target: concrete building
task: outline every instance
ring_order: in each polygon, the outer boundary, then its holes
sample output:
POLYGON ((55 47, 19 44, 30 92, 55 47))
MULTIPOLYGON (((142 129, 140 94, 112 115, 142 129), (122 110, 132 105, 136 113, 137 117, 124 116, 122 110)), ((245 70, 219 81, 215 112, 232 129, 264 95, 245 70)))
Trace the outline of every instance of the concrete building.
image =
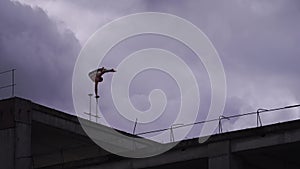
MULTIPOLYGON (((163 154, 157 156, 141 159, 125 158, 110 153, 95 144, 85 133, 81 127, 76 116, 71 115, 49 108, 39 105, 27 100, 19 98, 12 98, 0 101, 0 169, 7 169, 99 169, 128 169, 132 168, 151 169, 179 169, 183 168, 196 169, 300 169, 300 122, 299 120, 255 128, 214 135, 206 142, 202 144, 198 144, 198 139, 193 139, 182 141, 175 147, 163 154)), ((137 144, 148 146, 158 146, 161 144, 151 141, 146 140, 137 144)), ((106 126, 97 125, 97 131, 110 134, 106 126)), ((126 151, 126 147, 116 147, 119 145, 113 145, 117 148, 126 151)), ((121 133, 132 137, 137 137, 132 135, 120 131, 121 133)), ((107 144, 115 144, 107 140, 106 140, 107 144)), ((125 139, 120 137, 115 139, 125 139)))

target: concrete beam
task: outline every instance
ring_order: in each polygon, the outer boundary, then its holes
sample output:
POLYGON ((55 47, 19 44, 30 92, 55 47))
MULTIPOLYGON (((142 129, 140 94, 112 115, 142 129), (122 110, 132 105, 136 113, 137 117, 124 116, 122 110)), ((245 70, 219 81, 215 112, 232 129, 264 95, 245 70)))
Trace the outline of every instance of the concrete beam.
POLYGON ((273 132, 267 133, 263 135, 257 135, 249 137, 245 137, 232 140, 231 146, 231 150, 232 152, 236 152, 254 149, 272 146, 297 142, 300 142, 300 129, 290 129, 292 130, 288 130, 277 132, 273 132))

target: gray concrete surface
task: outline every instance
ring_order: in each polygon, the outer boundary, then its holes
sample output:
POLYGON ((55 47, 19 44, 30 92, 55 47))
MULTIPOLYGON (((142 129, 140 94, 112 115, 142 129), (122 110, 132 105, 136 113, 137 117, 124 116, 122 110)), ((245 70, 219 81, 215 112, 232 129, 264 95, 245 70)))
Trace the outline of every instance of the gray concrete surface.
MULTIPOLYGON (((127 169, 131 168, 160 169, 194 168, 201 169, 294 169, 300 169, 300 120, 293 121, 255 128, 225 133, 212 136, 208 141, 202 144, 198 144, 198 139, 193 139, 182 141, 175 147, 166 153, 153 157, 141 159, 133 159, 121 157, 110 153, 102 149, 93 142, 85 133, 82 129, 76 117, 32 102, 21 98, 13 98, 0 101, 0 169, 7 169, 100 169, 127 169)), ((110 139, 110 136, 106 126, 91 124, 99 132, 107 132, 110 139)), ((111 140, 103 139, 106 144, 112 144, 122 151, 126 151, 126 147, 120 147, 111 140)), ((138 143, 145 146, 162 145, 149 140, 144 142, 138 143)), ((137 137, 123 132, 122 133, 132 137, 137 137)), ((120 137, 115 139, 125 139, 120 137)))

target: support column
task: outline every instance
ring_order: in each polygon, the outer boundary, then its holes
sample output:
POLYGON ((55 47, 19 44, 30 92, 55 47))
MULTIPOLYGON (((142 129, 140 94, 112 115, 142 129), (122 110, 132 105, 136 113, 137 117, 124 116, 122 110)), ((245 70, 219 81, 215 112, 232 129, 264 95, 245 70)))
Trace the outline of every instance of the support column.
POLYGON ((15 102, 15 169, 30 169, 32 168, 31 137, 31 102, 26 100, 16 99, 15 102))
POLYGON ((13 110, 14 105, 12 101, 13 100, 3 100, 5 101, 1 101, 0 106, 0 160, 1 168, 13 169, 15 168, 14 161, 15 163, 14 154, 15 132, 14 115, 14 108, 13 110))
POLYGON ((211 143, 208 145, 209 163, 209 169, 230 169, 230 142, 228 141, 223 141, 221 142, 217 142, 211 143))
POLYGON ((31 107, 31 103, 32 102, 16 98, 12 98, 0 102, 0 160, 1 168, 14 169, 32 169, 31 147, 31 113, 30 111, 31 107))
POLYGON ((223 141, 211 143, 208 146, 209 162, 209 169, 238 169, 242 167, 242 164, 231 152, 230 140, 225 140, 227 141, 223 141))

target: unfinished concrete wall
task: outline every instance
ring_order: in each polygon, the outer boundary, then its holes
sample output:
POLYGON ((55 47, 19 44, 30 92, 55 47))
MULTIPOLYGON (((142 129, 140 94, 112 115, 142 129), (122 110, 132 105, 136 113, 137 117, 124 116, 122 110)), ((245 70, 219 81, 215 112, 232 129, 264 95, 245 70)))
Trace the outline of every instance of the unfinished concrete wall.
MULTIPOLYGON (((98 146, 85 134, 75 116, 42 106, 20 98, 13 98, 0 101, 0 169, 63 169, 93 169, 104 168, 111 169, 115 168, 120 169, 138 168, 151 169, 175 169, 179 168, 202 169, 257 169, 261 168, 286 169, 296 169, 300 168, 299 158, 300 154, 300 120, 293 121, 261 127, 254 128, 214 135, 205 143, 199 144, 198 139, 185 140, 169 151, 157 156, 139 159, 124 158, 110 153, 98 146)), ((107 132, 107 126, 97 125, 97 131, 107 132)))
POLYGON ((17 99, 7 99, 9 100, 4 100, 0 102, 0 160, 1 168, 6 169, 30 169, 32 165, 31 152, 31 119, 30 108, 31 102, 29 101, 17 99))

